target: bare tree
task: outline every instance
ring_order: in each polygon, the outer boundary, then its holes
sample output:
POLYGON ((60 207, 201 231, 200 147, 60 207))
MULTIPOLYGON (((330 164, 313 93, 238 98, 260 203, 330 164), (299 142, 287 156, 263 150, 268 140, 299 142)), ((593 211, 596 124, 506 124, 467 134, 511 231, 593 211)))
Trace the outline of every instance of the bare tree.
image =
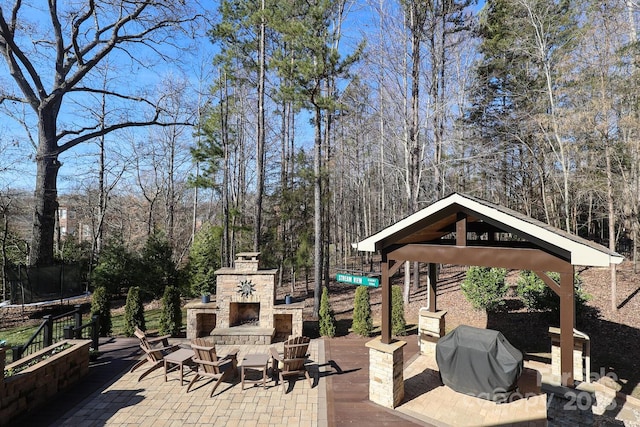
POLYGON ((130 1, 119 0, 66 3, 63 7, 53 0, 48 1, 45 13, 36 5, 16 0, 12 6, 5 4, 0 8, 0 45, 7 68, 15 84, 14 88, 3 88, 0 94, 0 103, 11 101, 28 105, 33 112, 33 121, 37 124, 35 206, 30 265, 47 265, 53 263, 53 250, 55 215, 57 208, 57 180, 60 167, 59 155, 82 143, 123 128, 173 124, 162 121, 159 100, 151 94, 138 93, 128 86, 118 85, 105 90, 92 74, 110 57, 121 59, 120 71, 129 78, 136 69, 144 71, 153 65, 143 55, 150 52, 156 60, 170 60, 166 47, 177 48, 172 42, 180 35, 189 37, 200 16, 193 8, 191 2, 169 2, 152 0, 130 1), (123 107, 113 121, 102 125, 78 111, 71 111, 75 101, 90 93, 103 93, 123 107), (61 120, 65 114, 75 114, 66 124, 61 120))

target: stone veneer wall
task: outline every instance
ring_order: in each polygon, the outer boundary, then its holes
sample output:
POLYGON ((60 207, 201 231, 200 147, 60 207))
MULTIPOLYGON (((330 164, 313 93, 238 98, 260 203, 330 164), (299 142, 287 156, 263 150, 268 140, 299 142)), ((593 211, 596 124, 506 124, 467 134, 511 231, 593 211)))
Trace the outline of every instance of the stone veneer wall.
POLYGON ((203 303, 199 300, 195 300, 188 303, 185 306, 187 312, 186 327, 187 339, 192 339, 205 336, 209 336, 211 331, 217 326, 217 316, 218 310, 215 302, 203 303))
MULTIPOLYGON (((276 285, 277 269, 259 269, 259 252, 237 253, 233 268, 222 268, 216 271, 216 297, 215 301, 216 327, 211 333, 218 342, 228 344, 270 344, 275 336, 286 339, 290 335, 300 337, 303 333, 303 316, 304 302, 289 304, 276 303, 276 285), (231 308, 234 303, 259 303, 258 325, 245 325, 235 328, 229 316, 233 314, 231 308), (252 293, 248 295, 243 294, 239 285, 244 281, 252 283, 252 293)), ((192 330, 197 329, 197 319, 192 314, 192 330)), ((188 333, 190 324, 188 320, 188 333)), ((197 304, 192 304, 195 309, 197 304)), ((187 315, 189 321, 189 309, 187 315)))
POLYGON ((402 341, 398 341, 388 344, 383 344, 378 337, 365 345, 370 349, 369 374, 369 399, 373 402, 392 409, 399 405, 404 397, 403 356, 403 348, 406 342, 402 341))
POLYGON ((228 333, 221 335, 216 334, 216 330, 213 331, 211 335, 217 344, 226 345, 268 345, 272 343, 275 332, 271 335, 267 335, 255 329, 248 328, 241 333, 230 334, 228 333))
POLYGON ((427 308, 421 308, 419 311, 419 345, 421 354, 435 356, 436 350, 436 346, 438 339, 445 335, 445 316, 447 312, 445 311, 430 312, 427 308))
MULTIPOLYGON (((284 305, 279 305, 273 310, 274 314, 283 315, 291 315, 291 331, 289 335, 294 336, 303 336, 303 311, 304 303, 294 303, 296 304, 284 305)), ((278 330, 277 325, 274 325, 278 330)), ((277 334, 279 331, 276 331, 277 334)))
POLYGON ((229 323, 230 307, 230 303, 260 303, 259 323, 261 328, 273 328, 273 309, 275 302, 275 277, 277 270, 262 270, 258 273, 249 273, 243 272, 236 269, 221 269, 216 272, 217 276, 216 293, 216 304, 218 308, 216 327, 221 328, 227 328, 231 326, 229 323), (245 280, 250 281, 254 286, 254 291, 252 295, 244 296, 238 292, 238 285, 245 280))
MULTIPOLYGON (((36 407, 58 392, 71 386, 89 372, 89 349, 92 341, 86 340, 64 340, 6 366, 6 369, 14 368, 39 357, 53 348, 67 342, 75 345, 17 373, 9 377, 0 379, 0 426, 10 425, 12 420, 17 416, 36 407)), ((3 347, 0 351, 0 365, 4 374, 5 351, 3 347)))
POLYGON ((216 271, 216 304, 218 308, 216 323, 216 328, 230 328, 230 303, 260 303, 259 328, 274 328, 273 309, 275 302, 275 288, 277 269, 269 270, 259 270, 259 252, 248 252, 246 253, 238 253, 233 268, 222 268, 216 271), (253 285, 253 291, 251 295, 243 296, 239 291, 239 284, 244 281, 250 281, 253 285))
MULTIPOLYGON (((589 337, 582 332, 574 330, 573 370, 574 380, 590 382, 590 360, 589 337)), ((552 375, 557 379, 561 379, 561 360, 560 337, 560 329, 555 327, 549 327, 549 334, 551 341, 551 355, 552 375)))

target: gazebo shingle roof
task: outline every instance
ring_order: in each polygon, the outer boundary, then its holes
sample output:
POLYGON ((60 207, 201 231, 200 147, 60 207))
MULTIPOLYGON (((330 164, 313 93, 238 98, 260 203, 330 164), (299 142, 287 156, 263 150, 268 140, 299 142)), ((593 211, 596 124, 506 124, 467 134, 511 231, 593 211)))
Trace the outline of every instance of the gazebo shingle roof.
POLYGON ((453 193, 448 196, 353 245, 357 250, 372 252, 382 249, 391 244, 406 243, 428 243, 442 242, 453 231, 458 213, 466 213, 469 217, 470 231, 478 230, 480 232, 489 230, 506 233, 526 244, 543 249, 567 260, 573 265, 606 267, 622 262, 624 258, 619 254, 603 246, 544 223, 513 210, 478 198, 458 193, 453 193))

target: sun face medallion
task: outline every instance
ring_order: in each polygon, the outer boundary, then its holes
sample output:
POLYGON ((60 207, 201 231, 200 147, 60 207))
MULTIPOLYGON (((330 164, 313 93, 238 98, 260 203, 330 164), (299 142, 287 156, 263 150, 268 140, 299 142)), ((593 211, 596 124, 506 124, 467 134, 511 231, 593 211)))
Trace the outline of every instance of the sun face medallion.
POLYGON ((238 289, 237 291, 241 296, 246 297, 251 296, 255 290, 255 285, 249 280, 242 280, 238 285, 238 289))

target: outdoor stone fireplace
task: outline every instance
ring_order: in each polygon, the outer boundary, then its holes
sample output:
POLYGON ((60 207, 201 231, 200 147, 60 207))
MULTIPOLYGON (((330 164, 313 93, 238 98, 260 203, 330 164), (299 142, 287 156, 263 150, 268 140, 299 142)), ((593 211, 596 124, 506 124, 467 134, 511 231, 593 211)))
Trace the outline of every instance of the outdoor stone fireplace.
POLYGON ((207 335, 213 336, 216 343, 223 344, 271 344, 274 340, 285 339, 292 335, 302 335, 302 320, 303 302, 288 304, 276 300, 276 285, 277 269, 259 269, 259 252, 238 253, 233 267, 222 268, 216 271, 216 294, 213 302, 206 304, 198 302, 187 303, 187 339, 202 335, 203 328, 198 319, 205 321, 206 317, 198 316, 199 312, 206 312, 208 316, 215 315, 215 326, 207 335))

